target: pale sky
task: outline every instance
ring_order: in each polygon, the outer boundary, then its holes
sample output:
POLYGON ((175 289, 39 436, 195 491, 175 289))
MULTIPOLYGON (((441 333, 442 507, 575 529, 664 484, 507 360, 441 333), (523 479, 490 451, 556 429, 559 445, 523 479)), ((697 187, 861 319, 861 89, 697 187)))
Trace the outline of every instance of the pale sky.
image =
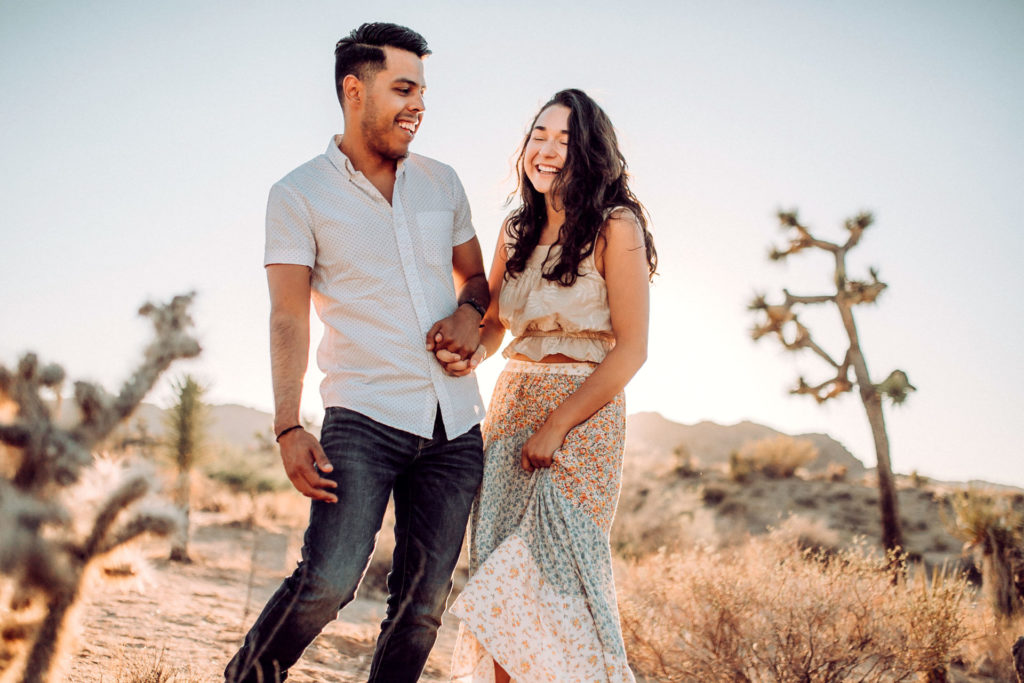
MULTIPOLYGON (((268 187, 294 167, 321 153, 343 125, 332 84, 334 42, 363 21, 396 21, 422 32, 435 53, 426 61, 427 112, 412 150, 453 165, 467 190, 488 262, 511 186, 509 162, 536 108, 561 87, 582 87, 601 103, 617 127, 638 194, 650 210, 661 270, 653 286, 650 359, 626 390, 629 412, 656 411, 678 422, 751 420, 788 432, 828 432, 870 466, 875 458, 864 409, 855 394, 823 407, 787 393, 799 374, 820 382, 829 369, 814 356, 793 356, 771 340, 751 343, 746 305, 755 292, 827 293, 833 272, 825 254, 804 254, 782 265, 766 261, 769 244, 780 237, 774 212, 795 207, 822 238, 843 240, 842 220, 866 208, 878 219, 850 258, 854 276, 875 265, 890 288, 875 307, 857 310, 862 345, 876 383, 898 366, 919 389, 904 406, 886 409, 894 469, 948 479, 978 478, 1024 486, 1020 409, 1024 406, 1022 233, 1024 161, 1024 5, 1014 0, 869 2, 516 2, 64 2, 0 0, 0 207, 0 361, 10 365, 28 348, 113 391, 136 364, 150 330, 134 313, 142 301, 194 289, 202 359, 177 365, 210 384, 209 401, 271 409, 265 276, 262 269, 263 221, 268 187)), ((806 317, 820 343, 840 358, 846 350, 834 310, 806 317)), ((321 412, 315 367, 308 377, 303 412, 318 419, 321 412)), ((500 368, 500 360, 488 360, 479 376, 486 400, 500 368)), ((151 398, 166 404, 166 383, 151 398)))

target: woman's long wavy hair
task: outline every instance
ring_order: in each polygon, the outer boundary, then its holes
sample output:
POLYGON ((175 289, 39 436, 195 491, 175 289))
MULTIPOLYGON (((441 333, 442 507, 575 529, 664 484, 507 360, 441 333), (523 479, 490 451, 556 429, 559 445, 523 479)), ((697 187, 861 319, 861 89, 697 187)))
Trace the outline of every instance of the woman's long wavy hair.
POLYGON ((541 107, 530 126, 516 162, 518 177, 517 187, 508 200, 519 194, 520 204, 506 219, 510 240, 506 269, 506 278, 522 272, 530 255, 538 245, 547 215, 544 195, 535 190, 525 171, 525 152, 536 122, 545 109, 553 105, 564 105, 570 110, 567 154, 565 164, 549 190, 564 209, 565 221, 560 229, 558 241, 562 248, 558 261, 545 269, 544 278, 568 286, 574 284, 579 274, 579 264, 594 251, 601 227, 607 219, 606 212, 615 207, 624 207, 632 212, 643 233, 647 260, 651 278, 656 271, 657 255, 648 226, 646 211, 629 187, 626 162, 618 146, 616 134, 608 116, 594 100, 579 89, 566 89, 557 93, 541 107))

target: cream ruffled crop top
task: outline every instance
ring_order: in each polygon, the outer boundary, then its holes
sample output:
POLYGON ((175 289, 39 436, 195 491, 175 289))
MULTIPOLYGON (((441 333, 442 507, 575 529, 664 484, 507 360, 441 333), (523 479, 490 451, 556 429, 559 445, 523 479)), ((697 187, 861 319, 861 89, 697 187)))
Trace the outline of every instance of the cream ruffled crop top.
POLYGON ((605 280, 596 269, 594 252, 579 263, 579 277, 570 288, 542 277, 546 258, 550 263, 557 259, 560 245, 537 245, 522 272, 504 281, 499 298, 499 319, 515 338, 502 352, 507 359, 518 353, 535 361, 552 354, 562 354, 579 361, 601 362, 616 342, 612 331, 605 280))

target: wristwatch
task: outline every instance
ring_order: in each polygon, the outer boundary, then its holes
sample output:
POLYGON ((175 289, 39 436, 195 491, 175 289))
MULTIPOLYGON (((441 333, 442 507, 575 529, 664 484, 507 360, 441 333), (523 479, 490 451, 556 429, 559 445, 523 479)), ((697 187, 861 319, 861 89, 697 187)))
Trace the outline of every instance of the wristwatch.
POLYGON ((468 305, 472 307, 476 312, 478 312, 482 320, 486 313, 486 309, 474 300, 470 299, 460 303, 459 305, 468 305))

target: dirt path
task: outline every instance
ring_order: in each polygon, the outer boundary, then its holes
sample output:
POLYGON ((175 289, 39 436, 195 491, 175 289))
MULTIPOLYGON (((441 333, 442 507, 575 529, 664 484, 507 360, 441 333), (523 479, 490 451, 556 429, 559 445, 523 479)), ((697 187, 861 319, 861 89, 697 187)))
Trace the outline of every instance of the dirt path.
MULTIPOLYGON (((240 643, 249 624, 296 562, 302 535, 299 530, 248 530, 200 515, 190 549, 195 563, 185 566, 158 559, 167 552, 162 544, 153 544, 146 552, 152 558, 150 575, 131 586, 101 586, 93 590, 78 615, 82 629, 69 677, 68 681, 115 683, 133 661, 162 659, 169 671, 188 671, 182 681, 221 681, 223 668, 240 643)), ((365 681, 379 624, 384 614, 383 600, 358 598, 342 610, 340 618, 328 626, 289 675, 289 681, 341 683, 365 681)), ((447 615, 421 682, 446 681, 458 621, 447 615)))

